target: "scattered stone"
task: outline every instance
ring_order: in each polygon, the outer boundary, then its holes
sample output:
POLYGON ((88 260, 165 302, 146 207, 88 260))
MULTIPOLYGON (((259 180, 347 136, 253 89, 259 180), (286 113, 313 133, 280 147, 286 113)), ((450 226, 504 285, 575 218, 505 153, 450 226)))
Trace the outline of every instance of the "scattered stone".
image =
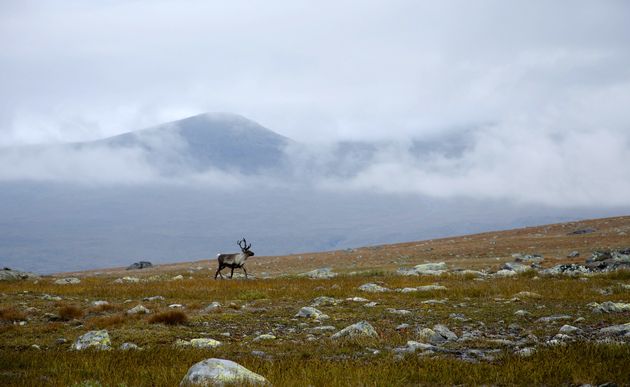
POLYGON ((276 338, 276 336, 271 334, 262 334, 253 339, 254 342, 262 341, 275 340, 276 338))
POLYGON ((395 328, 398 331, 406 330, 406 329, 410 328, 410 324, 404 323, 399 325, 395 328))
POLYGON ((408 353, 414 353, 419 350, 425 352, 427 351, 431 353, 439 349, 433 345, 419 342, 415 341, 407 341, 406 347, 394 348, 394 352, 401 354, 408 353))
POLYGON ((449 319, 460 321, 468 321, 464 314, 458 313, 452 313, 449 315, 449 319))
POLYGON ((378 334, 371 324, 365 321, 361 321, 345 328, 331 336, 332 339, 348 338, 369 337, 378 337, 378 334))
POLYGON ((153 267, 152 263, 148 261, 138 261, 140 262, 136 262, 127 267, 126 270, 137 270, 142 269, 149 268, 153 267))
POLYGON ((211 303, 203 309, 203 312, 206 313, 212 312, 220 308, 221 306, 220 302, 214 301, 211 303))
POLYGON ((137 314, 147 314, 151 313, 151 311, 142 305, 140 304, 128 310, 127 313, 128 314, 132 315, 137 314))
POLYGON ((396 291, 402 293, 407 293, 416 292, 419 290, 416 288, 406 287, 404 288, 400 288, 396 289, 396 291))
POLYGON ((440 300, 434 299, 431 299, 420 302, 423 304, 433 304, 431 305, 440 304, 446 304, 448 300, 446 299, 440 300))
POLYGON ((517 310, 518 311, 514 312, 514 315, 521 317, 525 317, 530 315, 530 313, 528 311, 524 310, 517 310))
POLYGON ((171 304, 167 306, 172 309, 177 309, 184 308, 184 305, 180 304, 171 304))
POLYGON ((340 301, 336 299, 331 297, 322 296, 314 299, 311 305, 312 307, 323 306, 333 306, 337 305, 340 301))
POLYGON ((502 267, 502 270, 506 270, 511 271, 518 273, 523 273, 533 269, 530 266, 519 263, 513 262, 507 262, 509 263, 505 263, 502 267))
POLYGON ((304 276, 313 279, 328 279, 333 278, 337 276, 337 273, 333 273, 331 268, 320 268, 311 271, 300 274, 300 276, 304 276))
POLYGON ((255 350, 250 353, 254 356, 261 357, 266 357, 266 353, 264 351, 256 350, 255 350))
POLYGON ((573 316, 565 315, 551 315, 553 316, 542 317, 536 320, 536 322, 541 322, 543 323, 552 322, 564 320, 571 320, 573 316))
POLYGON ((327 319, 330 317, 317 309, 312 307, 302 307, 299 312, 294 316, 296 317, 300 317, 313 319, 318 320, 327 319))
POLYGON ((542 255, 538 254, 525 254, 525 255, 517 253, 518 254, 513 254, 512 256, 515 260, 515 262, 536 263, 540 263, 544 261, 544 259, 542 255))
POLYGON ((499 277, 509 277, 517 275, 518 273, 512 270, 502 269, 500 270, 494 274, 494 276, 499 277))
POLYGON ((137 345, 133 343, 127 342, 124 343, 119 346, 119 350, 123 351, 134 350, 140 350, 141 348, 137 345))
POLYGON ((94 306, 102 306, 109 305, 109 303, 108 301, 100 300, 95 300, 97 301, 93 301, 92 304, 94 306))
POLYGON ((465 269, 467 270, 459 270, 452 272, 455 274, 465 276, 469 276, 478 277, 475 279, 479 279, 487 276, 487 273, 480 271, 475 270, 471 270, 465 269))
POLYGON ((561 264, 548 269, 543 270, 539 273, 547 275, 563 275, 572 276, 587 275, 593 273, 588 268, 582 265, 574 264, 561 264))
POLYGON ((419 275, 440 275, 446 272, 447 266, 443 261, 438 263, 428 263, 416 265, 414 268, 408 269, 400 269, 396 272, 401 275, 411 276, 412 275, 418 276, 419 275))
POLYGON ((567 235, 580 235, 592 233, 596 231, 596 229, 592 228, 585 228, 583 229, 579 229, 568 233, 567 235))
POLYGON ((532 292, 526 291, 522 291, 514 295, 514 297, 519 298, 530 298, 539 299, 543 297, 540 294, 532 292))
POLYGON ((126 277, 119 278, 113 281, 113 282, 118 284, 127 283, 139 283, 140 281, 140 279, 136 277, 124 276, 126 277))
POLYGON ((41 347, 40 346, 36 344, 32 344, 31 347, 33 349, 37 350, 41 350, 41 347))
POLYGON ((526 348, 518 349, 519 350, 515 351, 515 354, 521 357, 529 357, 536 353, 536 349, 533 347, 524 347, 526 348))
POLYGON ((630 334, 630 323, 626 323, 624 324, 616 325, 607 327, 600 329, 600 333, 604 335, 626 335, 630 334))
POLYGON ((393 314, 404 316, 407 316, 412 314, 412 312, 408 310, 400 309, 388 308, 387 307, 386 312, 393 314))
POLYGON ((435 345, 443 343, 449 341, 457 340, 457 335, 448 329, 450 328, 440 324, 436 324, 433 329, 427 328, 421 328, 417 333, 419 338, 424 341, 435 345))
POLYGON ((0 270, 0 281, 12 281, 32 279, 37 279, 41 277, 33 273, 16 270, 11 269, 7 267, 4 267, 3 270, 0 270))
POLYGON ((428 291, 443 290, 447 290, 447 287, 440 285, 436 284, 432 284, 432 285, 419 286, 415 288, 419 291, 428 291))
POLYGON ((162 296, 158 295, 156 296, 147 297, 143 298, 143 301, 161 301, 166 299, 162 296))
POLYGON ((58 285, 74 284, 78 284, 82 281, 78 278, 74 277, 66 277, 68 278, 63 278, 55 280, 54 283, 58 285))
POLYGON ((361 285, 358 289, 365 292, 387 292, 391 290, 389 289, 373 283, 368 283, 361 285))
POLYGON ((184 279, 183 275, 180 274, 180 275, 175 276, 170 279, 174 281, 180 280, 183 280, 184 279))
POLYGON ((97 331, 91 331, 79 337, 72 345, 71 349, 76 350, 83 350, 88 348, 92 348, 100 350, 107 350, 111 349, 111 343, 109 335, 107 330, 99 330, 97 331))
POLYGON ((352 297, 350 298, 346 298, 346 301, 359 302, 369 302, 369 300, 361 297, 352 297))
POLYGON ((211 358, 197 363, 192 366, 182 380, 179 386, 196 385, 210 385, 223 386, 227 384, 234 385, 245 384, 249 384, 253 385, 257 384, 264 385, 269 383, 265 378, 232 361, 223 359, 211 358))
POLYGON ((370 302, 363 305, 365 307, 371 308, 376 306, 379 304, 376 302, 370 302))
POLYGON ((581 329, 574 326, 568 325, 564 325, 560 328, 559 332, 565 334, 569 334, 578 333, 582 330, 581 329))
POLYGON ((196 338, 190 340, 190 345, 195 348, 203 348, 201 349, 210 348, 215 348, 223 344, 219 341, 209 338, 196 338))
POLYGON ((616 303, 611 301, 607 301, 600 304, 594 303, 589 304, 589 306, 593 306, 592 312, 597 313, 619 313, 623 312, 630 311, 630 303, 620 303, 622 302, 616 303))
POLYGON ((572 251, 566 256, 569 258, 576 258, 580 256, 580 255, 579 251, 575 250, 573 251, 572 251))
POLYGON ((62 299, 62 297, 58 296, 54 296, 47 294, 43 294, 41 297, 41 299, 49 301, 61 301, 62 299))

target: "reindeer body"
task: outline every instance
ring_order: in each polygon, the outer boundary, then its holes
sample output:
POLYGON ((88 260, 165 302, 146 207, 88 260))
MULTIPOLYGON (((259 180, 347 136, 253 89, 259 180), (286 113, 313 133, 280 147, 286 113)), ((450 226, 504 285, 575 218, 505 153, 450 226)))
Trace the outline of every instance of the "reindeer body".
POLYGON ((233 277, 234 268, 241 268, 244 272, 247 279, 247 272, 244 266, 245 262, 250 256, 254 256, 254 252, 249 250, 252 244, 248 245, 244 237, 241 241, 237 242, 241 249, 241 253, 223 254, 218 254, 217 258, 219 265, 217 272, 215 274, 215 280, 219 276, 223 277, 220 271, 227 267, 231 269, 230 279, 233 277))

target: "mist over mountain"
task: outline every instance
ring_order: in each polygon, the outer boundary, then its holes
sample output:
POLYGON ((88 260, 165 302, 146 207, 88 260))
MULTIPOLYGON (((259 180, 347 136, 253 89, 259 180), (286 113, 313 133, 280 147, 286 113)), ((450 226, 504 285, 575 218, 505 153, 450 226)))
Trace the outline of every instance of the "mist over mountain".
MULTIPOLYGON (((479 126, 435 136, 392 141, 349 141, 314 144, 299 143, 274 132, 253 121, 232 113, 203 114, 129 133, 90 142, 1 149, 0 158, 0 265, 39 272, 53 272, 125 265, 141 259, 159 263, 211 258, 218 252, 235 250, 235 241, 245 235, 258 255, 276 255, 381 244, 619 214, 629 211, 624 205, 550 205, 544 201, 529 201, 475 194, 483 187, 468 184, 454 194, 429 194, 412 188, 432 172, 452 177, 462 173, 461 162, 479 147, 479 126)), ((430 180, 432 190, 445 187, 430 180)), ((545 189, 540 187, 522 187, 524 191, 545 189)))

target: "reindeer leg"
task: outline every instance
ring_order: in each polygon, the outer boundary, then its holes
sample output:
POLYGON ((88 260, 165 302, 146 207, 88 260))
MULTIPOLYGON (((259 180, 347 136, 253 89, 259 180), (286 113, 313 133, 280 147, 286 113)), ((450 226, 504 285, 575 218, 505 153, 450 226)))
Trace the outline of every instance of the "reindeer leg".
POLYGON ((232 266, 231 271, 230 279, 232 279, 234 270, 234 266, 233 268, 232 266))
POLYGON ((244 271, 246 279, 247 279, 247 272, 244 266, 242 266, 242 268, 244 271))
POLYGON ((220 273, 223 268, 224 267, 220 266, 219 267, 215 274, 214 279, 216 280, 218 275, 220 275, 223 280, 223 277, 221 273, 220 273))

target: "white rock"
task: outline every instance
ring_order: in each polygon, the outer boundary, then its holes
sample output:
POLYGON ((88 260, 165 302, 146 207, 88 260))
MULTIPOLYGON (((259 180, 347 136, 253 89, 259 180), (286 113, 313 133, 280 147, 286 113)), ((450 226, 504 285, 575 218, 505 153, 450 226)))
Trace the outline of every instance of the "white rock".
POLYGON ((369 300, 365 298, 359 297, 353 297, 349 298, 346 298, 346 301, 359 302, 369 302, 369 300))
POLYGON ((420 286, 416 288, 419 291, 428 291, 443 290, 447 290, 447 287, 441 285, 435 284, 430 285, 420 286))
POLYGON ((565 334, 571 334, 582 331, 580 329, 574 326, 568 325, 564 325, 560 328, 559 332, 565 334))
POLYGON ((322 296, 314 299, 311 305, 312 307, 325 306, 333 306, 337 305, 340 301, 336 299, 331 297, 322 296))
POLYGON ((376 306, 379 304, 376 302, 369 302, 363 305, 365 307, 371 308, 376 306))
POLYGON ((113 281, 113 282, 118 284, 125 283, 139 283, 140 281, 140 279, 136 277, 124 276, 126 277, 119 278, 113 281))
POLYGON ((132 308, 127 311, 127 314, 133 315, 134 314, 147 314, 152 312, 141 304, 132 308))
POLYGON ((317 309, 312 307, 302 307, 299 312, 295 315, 295 317, 299 317, 315 319, 318 320, 327 319, 330 317, 317 309))
POLYGON ((230 360, 211 358, 202 361, 193 365, 181 381, 180 386, 195 385, 206 385, 223 386, 227 384, 232 384, 236 385, 243 384, 260 384, 262 385, 270 383, 264 377, 251 371, 244 367, 230 360))
POLYGON ((100 300, 96 300, 98 301, 93 301, 92 304, 94 306, 100 306, 109 305, 109 303, 108 301, 100 300))
POLYGON ((348 338, 367 337, 378 337, 378 334, 375 330, 372 325, 365 321, 361 321, 343 329, 331 336, 332 339, 348 338))
POLYGON ((213 302, 209 304, 206 308, 202 311, 206 313, 214 311, 220 308, 221 306, 220 302, 214 301, 213 302))
POLYGON ((387 292, 391 290, 389 289, 373 283, 368 283, 361 285, 358 289, 365 292, 387 292))
POLYGON ((74 277, 67 277, 69 278, 64 278, 54 281, 54 283, 59 285, 72 284, 78 284, 82 281, 78 278, 74 277))
POLYGON ((179 309, 184 308, 184 305, 180 304, 172 304, 168 305, 169 308, 174 309, 179 309))
POLYGON ((499 277, 509 277, 517 275, 518 273, 512 270, 500 269, 502 270, 500 270, 494 274, 494 276, 499 277))
POLYGON ((183 275, 180 274, 180 275, 175 276, 170 279, 174 281, 178 280, 182 280, 184 279, 183 275))
POLYGON ((408 310, 400 309, 400 310, 392 308, 389 308, 385 310, 389 313, 403 316, 407 316, 412 314, 412 312, 408 310))
POLYGON ((119 346, 119 350, 123 351, 132 350, 141 350, 141 348, 137 345, 133 343, 127 342, 124 343, 119 346))
POLYGON ((253 339, 254 342, 260 341, 264 341, 275 340, 276 338, 276 336, 271 334, 262 334, 253 339))
POLYGON ((607 301, 600 304, 594 303, 593 312, 598 313, 618 313, 630 311, 630 303, 620 303, 622 302, 617 303, 609 301, 607 301))
POLYGON ((107 330, 101 330, 97 331, 91 331, 81 336, 75 341, 71 347, 71 349, 76 350, 83 350, 88 348, 92 348, 102 350, 107 350, 111 349, 111 343, 109 335, 107 330))

